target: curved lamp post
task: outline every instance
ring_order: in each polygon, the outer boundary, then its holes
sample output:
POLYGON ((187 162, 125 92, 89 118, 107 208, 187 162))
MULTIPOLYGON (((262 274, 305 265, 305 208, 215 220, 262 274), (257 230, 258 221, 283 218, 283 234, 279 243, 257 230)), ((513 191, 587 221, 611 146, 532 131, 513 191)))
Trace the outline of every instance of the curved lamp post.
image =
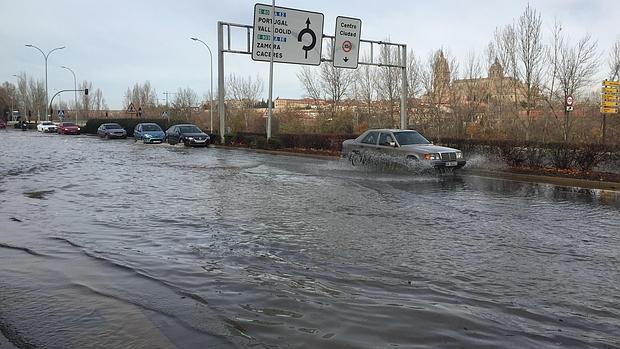
POLYGON ((192 36, 191 40, 195 41, 200 42, 208 49, 210 57, 210 111, 210 132, 213 132, 213 97, 212 93, 213 87, 213 65, 212 52, 209 46, 203 41, 198 38, 192 36))
POLYGON ((74 79, 75 101, 74 101, 76 110, 75 121, 76 126, 78 122, 78 114, 79 110, 77 98, 77 89, 76 76, 74 72, 71 68, 65 66, 61 66, 61 68, 69 70, 72 74, 74 79))
MULTIPOLYGON (((30 44, 27 44, 26 47, 29 47, 37 49, 43 56, 45 61, 45 69, 46 99, 46 109, 49 101, 48 90, 48 81, 47 64, 48 58, 51 53, 57 50, 64 49, 65 47, 66 46, 58 47, 57 47, 51 50, 46 54, 38 47, 34 45, 30 44)), ((49 119, 48 111, 46 111, 46 121, 50 120, 49 119)))

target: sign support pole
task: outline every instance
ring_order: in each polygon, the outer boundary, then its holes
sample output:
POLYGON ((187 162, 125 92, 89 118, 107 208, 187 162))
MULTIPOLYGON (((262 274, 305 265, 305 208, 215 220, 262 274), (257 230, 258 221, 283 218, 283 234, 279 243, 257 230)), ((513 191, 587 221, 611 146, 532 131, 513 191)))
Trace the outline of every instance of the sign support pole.
POLYGON ((269 81, 269 94, 267 122, 266 128, 267 128, 266 132, 267 140, 271 139, 271 127, 273 104, 273 75, 274 53, 274 37, 275 5, 275 0, 272 0, 271 13, 271 39, 270 58, 269 81))
POLYGON ((604 113, 602 113, 603 120, 602 121, 602 137, 601 142, 604 146, 605 145, 606 137, 606 114, 604 113))
POLYGON ((222 144, 225 144, 225 101, 224 78, 224 52, 223 35, 223 31, 224 23, 218 20, 218 103, 219 125, 221 141, 222 144))
POLYGON ((401 98, 400 117, 400 129, 407 129, 408 119, 408 114, 407 105, 408 107, 407 98, 408 92, 407 69, 407 44, 401 46, 402 52, 402 75, 401 80, 402 78, 401 98))

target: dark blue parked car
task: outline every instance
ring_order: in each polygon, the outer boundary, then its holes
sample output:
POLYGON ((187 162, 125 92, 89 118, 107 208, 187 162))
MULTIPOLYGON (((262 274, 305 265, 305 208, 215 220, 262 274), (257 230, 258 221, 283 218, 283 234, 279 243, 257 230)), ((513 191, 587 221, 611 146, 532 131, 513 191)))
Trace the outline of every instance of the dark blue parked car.
POLYGON ((134 139, 137 141, 143 141, 143 143, 162 143, 165 137, 165 133, 158 124, 152 123, 138 123, 134 129, 134 139))

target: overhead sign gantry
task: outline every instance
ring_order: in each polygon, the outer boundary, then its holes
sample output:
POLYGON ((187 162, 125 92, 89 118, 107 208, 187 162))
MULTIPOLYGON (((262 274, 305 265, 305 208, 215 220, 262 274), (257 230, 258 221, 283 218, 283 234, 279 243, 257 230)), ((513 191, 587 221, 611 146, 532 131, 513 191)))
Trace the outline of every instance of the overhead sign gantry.
MULTIPOLYGON (((358 64, 400 69, 402 76, 401 80, 400 125, 401 130, 407 128, 407 45, 393 42, 366 40, 361 38, 361 19, 342 16, 337 17, 335 35, 325 35, 323 31, 324 15, 321 13, 275 6, 275 2, 271 5, 255 4, 253 25, 238 24, 218 21, 218 112, 220 116, 220 136, 223 143, 226 129, 224 125, 225 120, 224 53, 247 54, 257 61, 271 62, 273 53, 273 62, 312 65, 319 65, 323 62, 331 62, 337 68, 356 69, 358 64), (245 49, 233 49, 231 43, 231 28, 245 29, 247 38, 245 49), (396 61, 385 62, 375 60, 373 52, 375 45, 384 48, 396 49, 396 61), (359 61, 359 50, 363 43, 370 49, 369 61, 359 61), (323 47, 322 43, 324 39, 331 40, 331 52, 327 57, 323 57, 323 47)), ((270 138, 270 117, 268 117, 267 128, 267 138, 270 138)))

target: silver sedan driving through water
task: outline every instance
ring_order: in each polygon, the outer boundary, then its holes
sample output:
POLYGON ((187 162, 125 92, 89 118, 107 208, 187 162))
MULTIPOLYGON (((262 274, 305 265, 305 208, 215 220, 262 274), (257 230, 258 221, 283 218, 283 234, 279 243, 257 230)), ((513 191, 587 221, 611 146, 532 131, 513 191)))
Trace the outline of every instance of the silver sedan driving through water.
POLYGON ((466 162, 461 151, 457 149, 434 145, 417 131, 411 130, 387 129, 371 129, 366 131, 355 139, 348 139, 343 142, 342 151, 342 156, 349 159, 352 165, 362 164, 374 159, 388 159, 398 163, 415 161, 439 169, 460 168, 464 166, 466 162))

